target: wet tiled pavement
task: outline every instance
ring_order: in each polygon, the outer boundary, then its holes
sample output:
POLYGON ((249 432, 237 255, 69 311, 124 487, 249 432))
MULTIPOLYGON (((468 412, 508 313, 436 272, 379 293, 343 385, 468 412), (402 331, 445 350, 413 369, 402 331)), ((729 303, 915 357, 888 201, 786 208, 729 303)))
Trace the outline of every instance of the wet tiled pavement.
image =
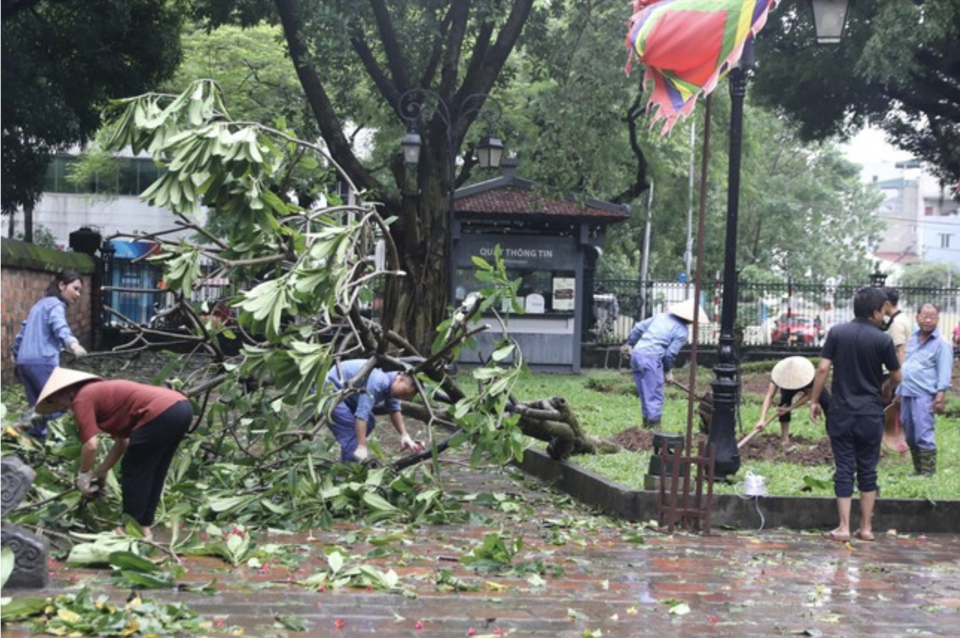
MULTIPOLYGON (((162 601, 180 600, 212 624, 210 636, 237 634, 266 637, 307 636, 346 638, 371 635, 404 637, 449 636, 615 637, 650 636, 960 636, 960 535, 883 536, 875 543, 826 541, 814 532, 722 530, 712 537, 681 533, 666 535, 645 527, 594 516, 568 498, 517 478, 474 471, 456 463, 445 465, 449 491, 492 496, 463 500, 471 521, 460 525, 421 526, 399 537, 388 525, 368 529, 341 523, 333 531, 256 537, 256 546, 283 545, 283 551, 262 559, 264 566, 242 564, 234 568, 216 558, 183 557, 184 574, 176 582, 199 584, 216 579, 216 594, 151 590, 143 596, 162 601), (362 565, 382 574, 394 569, 398 576, 397 593, 370 589, 305 586, 306 578, 328 569, 324 552, 337 548, 346 558, 343 570, 362 565), (507 572, 481 572, 459 560, 491 533, 498 533, 506 545, 523 538, 507 572), (280 615, 295 617, 306 625, 305 632, 293 632, 274 621, 280 615)), ((107 570, 78 570, 55 563, 50 595, 83 584, 122 600, 130 593, 105 583, 107 570)), ((3 638, 32 635, 24 626, 4 627, 3 638)))

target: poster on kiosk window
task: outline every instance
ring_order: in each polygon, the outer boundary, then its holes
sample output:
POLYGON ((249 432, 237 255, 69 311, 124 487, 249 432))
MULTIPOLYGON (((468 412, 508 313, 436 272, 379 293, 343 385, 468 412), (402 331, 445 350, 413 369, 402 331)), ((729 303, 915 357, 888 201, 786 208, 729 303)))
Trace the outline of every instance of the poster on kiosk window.
POLYGON ((576 279, 572 277, 559 277, 553 279, 553 299, 552 310, 557 311, 573 311, 575 308, 576 279))

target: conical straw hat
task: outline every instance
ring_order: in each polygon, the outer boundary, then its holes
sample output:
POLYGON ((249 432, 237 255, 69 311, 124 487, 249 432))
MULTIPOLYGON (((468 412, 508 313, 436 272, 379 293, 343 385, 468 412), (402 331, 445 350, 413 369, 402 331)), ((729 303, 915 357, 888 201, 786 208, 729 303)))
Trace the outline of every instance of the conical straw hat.
POLYGON ((54 394, 63 389, 84 382, 94 380, 101 380, 101 377, 91 374, 75 370, 60 367, 56 367, 41 392, 34 410, 39 414, 48 414, 56 410, 49 400, 54 394))
POLYGON ((813 380, 815 376, 815 369, 812 363, 806 358, 802 356, 791 356, 782 360, 775 365, 771 372, 771 379, 779 388, 789 390, 798 390, 807 387, 813 380))
MULTIPOLYGON (((695 300, 691 298, 685 301, 679 302, 670 306, 668 312, 682 319, 691 323, 694 321, 694 304, 695 300)), ((701 307, 699 310, 699 315, 698 324, 705 325, 709 323, 709 318, 701 307)))

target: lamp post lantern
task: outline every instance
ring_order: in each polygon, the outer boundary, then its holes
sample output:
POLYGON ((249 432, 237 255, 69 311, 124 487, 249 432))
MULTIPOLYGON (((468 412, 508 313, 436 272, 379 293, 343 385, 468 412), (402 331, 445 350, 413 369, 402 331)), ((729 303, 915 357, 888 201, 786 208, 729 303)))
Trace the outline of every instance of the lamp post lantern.
POLYGON ((414 131, 408 131, 405 135, 401 143, 401 147, 403 154, 405 163, 410 164, 418 164, 422 142, 420 135, 414 131))
POLYGON ((887 274, 880 270, 880 263, 879 261, 875 263, 874 270, 870 275, 871 286, 878 287, 882 287, 886 285, 887 274))
POLYGON ((476 146, 477 162, 481 168, 499 168, 505 146, 494 134, 494 129, 502 114, 502 107, 496 99, 486 94, 470 94, 457 104, 449 104, 435 92, 428 89, 416 88, 407 91, 400 96, 398 110, 406 125, 406 132, 400 144, 406 164, 419 164, 423 143, 418 128, 430 117, 436 116, 442 122, 446 145, 444 188, 448 226, 446 236, 446 246, 448 270, 447 285, 448 302, 454 302, 455 262, 453 251, 454 219, 454 199, 456 188, 456 156, 471 116, 485 120, 487 126, 485 135, 476 146))
POLYGON ((500 139, 492 135, 487 134, 478 144, 476 148, 477 153, 478 163, 481 168, 497 168, 500 164, 504 150, 504 145, 500 139))
POLYGON ((836 45, 841 42, 848 14, 849 0, 810 0, 817 40, 818 44, 836 45))

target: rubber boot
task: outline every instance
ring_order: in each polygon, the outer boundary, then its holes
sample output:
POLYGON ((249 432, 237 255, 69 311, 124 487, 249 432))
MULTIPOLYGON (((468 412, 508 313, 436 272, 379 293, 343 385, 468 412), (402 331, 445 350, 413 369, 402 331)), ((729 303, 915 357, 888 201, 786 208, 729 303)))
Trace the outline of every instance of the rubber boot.
POLYGON ((933 476, 936 472, 936 465, 937 449, 931 450, 920 450, 921 454, 919 474, 925 476, 933 476))
POLYGON ((914 474, 919 475, 921 470, 921 450, 916 446, 910 446, 910 451, 911 457, 913 462, 914 474))
POLYGON ((659 429, 661 422, 660 418, 653 419, 655 418, 646 419, 646 417, 643 421, 643 427, 646 429, 659 429))

